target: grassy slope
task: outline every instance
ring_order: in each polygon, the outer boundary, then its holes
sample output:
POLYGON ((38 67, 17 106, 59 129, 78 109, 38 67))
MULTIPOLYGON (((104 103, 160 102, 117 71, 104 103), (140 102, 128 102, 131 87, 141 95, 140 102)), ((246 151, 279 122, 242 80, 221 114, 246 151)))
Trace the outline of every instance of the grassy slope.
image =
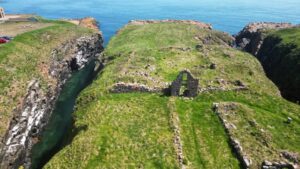
MULTIPOLYGON (((213 113, 211 108, 213 102, 226 102, 230 101, 237 102, 248 107, 244 114, 240 114, 241 122, 237 127, 243 129, 235 135, 242 140, 242 145, 256 147, 259 143, 252 141, 256 139, 255 135, 248 140, 242 139, 244 134, 251 134, 252 129, 243 131, 249 124, 247 118, 255 119, 267 132, 272 139, 267 141, 277 149, 287 149, 293 151, 300 152, 300 145, 296 143, 300 138, 299 107, 280 98, 277 89, 265 76, 259 62, 249 55, 233 49, 224 45, 224 41, 228 41, 229 37, 219 32, 200 29, 194 25, 167 23, 146 25, 129 25, 122 29, 111 41, 105 51, 105 55, 112 59, 101 74, 97 78, 79 97, 76 112, 75 111, 77 131, 80 131, 71 144, 66 147, 49 162, 45 168, 171 168, 178 168, 173 140, 173 131, 170 122, 170 114, 174 111, 178 114, 180 121, 181 138, 183 143, 184 161, 188 168, 239 168, 239 163, 231 151, 225 131, 217 116, 213 113), (231 81, 240 80, 249 87, 249 91, 237 92, 233 91, 204 93, 192 100, 162 96, 158 94, 137 93, 119 94, 109 94, 109 89, 115 82, 136 82, 153 86, 160 86, 175 79, 178 72, 187 67, 200 81, 201 87, 214 86, 221 86, 215 78, 223 79, 228 83, 224 85, 226 89, 235 88, 231 81), (202 43, 201 38, 213 37, 209 45, 203 45, 202 49, 196 50, 195 46, 202 43), (291 125, 286 125, 284 121, 289 116, 295 120, 291 125), (214 70, 208 68, 211 63, 215 63, 218 67, 214 70), (178 48, 191 48, 188 50, 182 50, 178 48)), ((253 158, 261 160, 260 154, 248 152, 253 158)))
POLYGON ((69 23, 57 21, 49 21, 40 19, 42 20, 38 21, 45 25, 48 24, 52 26, 21 34, 15 37, 15 39, 9 43, 0 46, 0 115, 1 119, 0 126, 0 136, 3 136, 12 115, 12 111, 20 103, 26 92, 28 83, 33 79, 40 79, 42 83, 42 88, 47 88, 46 84, 55 83, 48 75, 48 67, 51 62, 51 52, 52 50, 68 40, 81 36, 92 33, 91 30, 79 27, 69 23))
POLYGON ((299 77, 300 69, 300 28, 288 28, 290 29, 285 29, 277 31, 271 31, 271 33, 268 33, 265 40, 260 52, 259 55, 264 66, 268 76, 273 80, 275 84, 277 84, 281 90, 283 95, 292 100, 296 101, 300 101, 300 75, 299 77))

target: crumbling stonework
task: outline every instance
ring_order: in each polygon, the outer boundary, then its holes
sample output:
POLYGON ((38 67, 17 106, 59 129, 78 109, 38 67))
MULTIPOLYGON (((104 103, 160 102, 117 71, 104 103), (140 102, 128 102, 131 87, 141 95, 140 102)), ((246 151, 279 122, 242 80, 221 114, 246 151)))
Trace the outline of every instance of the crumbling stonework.
POLYGON ((284 162, 274 162, 264 161, 262 164, 262 169, 296 169, 299 167, 296 167, 291 164, 284 162))
POLYGON ((215 87, 210 86, 202 88, 199 90, 199 93, 203 93, 217 91, 243 91, 250 90, 246 87, 243 87, 239 86, 232 88, 227 88, 220 86, 222 87, 215 87))
POLYGON ((282 151, 281 154, 282 156, 290 161, 292 161, 294 163, 299 164, 300 160, 300 156, 299 153, 295 153, 287 151, 282 151))
POLYGON ((136 83, 128 83, 120 82, 115 84, 114 84, 110 92, 115 93, 122 93, 139 92, 147 92, 152 93, 156 92, 160 92, 164 89, 158 88, 152 88, 147 86, 147 85, 136 83))
MULTIPOLYGON (((237 139, 232 136, 231 131, 232 129, 236 129, 235 125, 228 122, 226 119, 222 118, 222 112, 218 109, 220 108, 220 104, 218 103, 214 103, 213 106, 213 111, 217 114, 219 118, 222 122, 225 128, 226 132, 229 136, 231 146, 233 147, 234 151, 235 152, 243 167, 248 169, 252 163, 251 159, 243 152, 243 149, 240 143, 237 139)), ((232 104, 224 105, 221 106, 230 106, 234 107, 237 106, 233 103, 232 104)))
MULTIPOLYGON (((234 152, 241 163, 242 167, 246 169, 252 168, 271 169, 299 169, 299 156, 297 153, 293 153, 286 151, 279 152, 275 150, 274 153, 278 153, 278 157, 272 160, 272 162, 264 160, 271 157, 267 156, 260 157, 260 161, 258 161, 256 157, 247 150, 246 151, 247 147, 246 143, 244 148, 240 141, 242 141, 242 138, 235 135, 236 131, 240 129, 231 121, 229 116, 236 116, 235 112, 240 107, 239 103, 231 102, 224 102, 220 103, 213 103, 213 110, 219 118, 222 123, 229 138, 229 142, 234 152)), ((258 123, 254 120, 249 120, 249 125, 258 127, 258 123)), ((268 146, 268 149, 265 150, 270 152, 272 148, 268 146)))
POLYGON ((170 84, 166 83, 166 86, 152 87, 150 87, 144 84, 136 83, 130 83, 120 82, 116 83, 111 87, 110 92, 115 93, 123 93, 140 92, 157 93, 161 92, 169 95, 169 92, 165 92, 170 90, 171 92, 171 96, 181 96, 180 91, 182 86, 185 85, 187 89, 187 90, 183 91, 183 96, 190 97, 196 97, 198 94, 198 90, 199 80, 194 78, 188 70, 185 70, 181 72, 180 73, 175 81, 174 80, 170 86, 168 85, 170 84), (188 76, 187 77, 186 81, 182 80, 184 75, 188 76))
POLYGON ((175 108, 176 107, 174 98, 171 98, 171 99, 168 105, 169 108, 171 113, 170 114, 170 123, 174 133, 174 136, 173 141, 177 156, 177 159, 179 163, 181 169, 185 169, 186 167, 184 163, 184 154, 183 150, 182 141, 180 135, 180 120, 178 116, 178 113, 174 110, 175 108))
POLYGON ((195 97, 199 94, 198 93, 199 80, 194 78, 190 72, 191 71, 185 70, 183 71, 181 71, 177 77, 176 80, 173 81, 171 85, 171 96, 180 96, 180 94, 181 86, 185 84, 182 83, 185 83, 187 90, 183 92, 183 96, 190 97, 195 97), (186 81, 184 82, 183 76, 186 75, 187 77, 186 81))

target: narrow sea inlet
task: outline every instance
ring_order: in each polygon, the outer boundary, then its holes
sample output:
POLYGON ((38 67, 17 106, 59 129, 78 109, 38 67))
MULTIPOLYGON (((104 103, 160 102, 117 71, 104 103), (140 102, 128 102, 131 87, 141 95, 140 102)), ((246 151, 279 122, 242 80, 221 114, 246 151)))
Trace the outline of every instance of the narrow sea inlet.
POLYGON ((72 114, 74 110, 76 99, 81 90, 88 86, 92 81, 96 73, 94 69, 95 67, 95 61, 91 61, 86 67, 74 73, 64 86, 62 91, 56 103, 55 108, 53 112, 50 120, 45 130, 42 135, 42 138, 40 142, 34 146, 32 153, 32 169, 39 169, 43 167, 51 158, 54 155, 62 148, 67 145, 72 141, 73 133, 77 131, 76 128, 73 128, 73 118, 72 114))

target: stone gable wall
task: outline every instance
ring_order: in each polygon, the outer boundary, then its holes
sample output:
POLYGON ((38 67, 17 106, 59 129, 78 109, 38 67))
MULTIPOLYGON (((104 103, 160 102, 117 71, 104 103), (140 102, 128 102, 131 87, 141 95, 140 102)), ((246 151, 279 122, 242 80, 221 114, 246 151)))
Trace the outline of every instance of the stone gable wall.
POLYGON ((187 85, 187 89, 188 90, 184 91, 184 96, 189 97, 195 97, 199 94, 198 93, 199 80, 194 78, 191 73, 187 70, 183 70, 185 71, 181 71, 177 77, 176 80, 173 81, 171 87, 171 96, 179 96, 180 94, 180 90, 182 85, 183 79, 183 75, 186 74, 187 74, 187 82, 186 80, 187 85))

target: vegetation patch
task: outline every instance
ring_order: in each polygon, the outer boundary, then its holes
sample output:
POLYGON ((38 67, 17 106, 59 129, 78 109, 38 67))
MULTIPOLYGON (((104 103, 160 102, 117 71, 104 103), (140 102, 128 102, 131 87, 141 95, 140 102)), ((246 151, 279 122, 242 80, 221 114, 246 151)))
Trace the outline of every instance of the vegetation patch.
POLYGON ((296 143, 300 138, 300 110, 298 105, 288 102, 280 97, 278 89, 265 75, 259 62, 248 54, 232 48, 228 45, 232 38, 228 35, 220 32, 200 28, 195 25, 184 23, 150 23, 152 24, 128 25, 120 31, 109 43, 104 53, 108 63, 92 84, 81 93, 77 101, 77 108, 75 112, 75 125, 78 129, 82 128, 71 144, 67 146, 48 163, 45 168, 182 168, 182 164, 188 168, 240 168, 241 165, 230 144, 230 140, 220 120, 212 109, 213 103, 226 102, 234 102, 240 105, 233 116, 227 118, 238 127, 234 134, 240 141, 253 160, 251 168, 255 168, 263 163, 263 159, 276 159, 280 150, 300 153, 300 145, 296 143), (160 93, 111 93, 110 89, 117 83, 142 84, 152 88, 168 85, 175 80, 179 72, 187 68, 199 81, 199 91, 204 88, 219 88, 223 90, 210 90, 200 93, 196 98, 190 99, 182 97, 168 97, 160 93), (178 118, 176 125, 179 129, 183 157, 182 161, 178 160, 178 155, 174 140, 174 123, 170 122, 170 117, 174 117, 175 112, 178 118), (247 86, 247 90, 231 90, 242 85, 247 86), (249 122, 255 120, 259 127, 252 127, 249 122), (294 121, 289 124, 285 123, 289 116, 294 121))

